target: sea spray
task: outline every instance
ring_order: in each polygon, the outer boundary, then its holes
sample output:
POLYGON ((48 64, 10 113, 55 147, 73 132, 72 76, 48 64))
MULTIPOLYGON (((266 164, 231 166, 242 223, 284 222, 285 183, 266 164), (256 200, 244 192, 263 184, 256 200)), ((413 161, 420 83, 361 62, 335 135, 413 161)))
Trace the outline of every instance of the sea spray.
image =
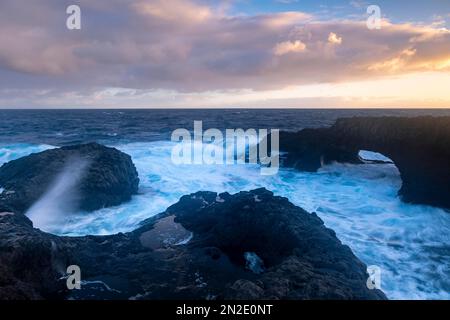
POLYGON ((257 130, 252 128, 246 130, 240 129, 225 129, 225 136, 218 128, 213 128, 203 131, 203 121, 194 121, 194 133, 192 138, 190 131, 184 128, 179 128, 173 131, 170 141, 178 143, 173 147, 171 159, 175 165, 187 164, 192 165, 211 165, 258 164, 258 158, 261 165, 260 174, 265 176, 278 174, 279 168, 279 129, 270 129, 270 135, 267 129, 261 129, 257 130))
POLYGON ((83 177, 90 163, 89 160, 74 157, 67 161, 61 173, 55 179, 43 196, 28 210, 26 214, 33 222, 35 226, 45 230, 53 226, 58 225, 64 222, 70 214, 76 213, 78 208, 77 206, 78 198, 77 184, 83 177))

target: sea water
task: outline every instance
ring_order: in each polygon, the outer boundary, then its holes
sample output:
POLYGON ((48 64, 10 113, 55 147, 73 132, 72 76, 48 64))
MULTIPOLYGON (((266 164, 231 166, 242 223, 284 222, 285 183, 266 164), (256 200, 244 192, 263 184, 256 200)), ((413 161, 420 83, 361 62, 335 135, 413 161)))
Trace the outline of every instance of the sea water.
MULTIPOLYGON (((47 124, 35 124, 39 129, 35 134, 23 131, 14 136, 10 131, 7 141, 0 144, 0 162, 3 163, 36 152, 77 141, 86 142, 95 140, 117 148, 131 155, 140 176, 139 193, 129 202, 116 207, 102 209, 91 213, 79 213, 52 221, 35 211, 31 217, 35 226, 45 231, 68 236, 92 234, 102 235, 130 231, 137 227, 140 221, 163 211, 183 195, 198 191, 235 192, 263 187, 273 191, 277 195, 287 197, 292 202, 308 211, 317 213, 324 221, 326 226, 336 231, 338 238, 352 250, 366 265, 378 265, 382 270, 381 287, 390 299, 450 299, 450 213, 442 209, 419 205, 412 205, 401 202, 397 195, 401 180, 395 164, 365 164, 361 165, 335 164, 325 166, 316 173, 308 173, 282 168, 276 176, 261 176, 259 165, 174 165, 171 160, 171 153, 174 143, 167 139, 174 121, 186 128, 185 118, 188 113, 151 124, 153 130, 139 135, 118 121, 115 125, 107 124, 114 130, 108 135, 91 125, 101 127, 101 123, 93 120, 76 132, 75 124, 89 118, 85 114, 74 112, 68 116, 48 111, 49 115, 41 119, 58 118, 67 125, 53 126, 49 132, 45 131, 47 124), (28 143, 15 141, 19 136, 27 137, 28 143)), ((286 111, 288 121, 271 121, 279 124, 281 129, 297 130, 306 125, 304 120, 294 125, 293 115, 286 111)), ((318 111, 311 118, 324 118, 322 125, 332 122, 337 112, 318 111)), ((263 114, 263 120, 256 124, 270 126, 271 120, 269 116, 279 119, 284 117, 271 112, 263 114)), ((218 111, 210 124, 220 125, 219 117, 223 122, 232 121, 218 111)), ((128 123, 133 123, 126 115, 128 111, 108 111, 128 123)), ((242 123, 244 128, 253 127, 251 121, 242 119, 242 113, 234 114, 242 123)), ((383 158, 378 154, 375 159, 383 158)), ((137 116, 131 112, 131 118, 137 116)), ((232 111, 245 113, 249 111, 232 111)), ((193 114, 192 118, 201 116, 193 114)))

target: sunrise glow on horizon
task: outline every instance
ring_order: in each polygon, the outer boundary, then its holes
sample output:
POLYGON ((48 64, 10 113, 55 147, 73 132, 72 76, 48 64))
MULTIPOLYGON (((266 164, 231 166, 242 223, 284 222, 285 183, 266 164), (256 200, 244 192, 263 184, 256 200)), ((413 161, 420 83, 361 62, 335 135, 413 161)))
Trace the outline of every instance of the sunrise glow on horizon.
POLYGON ((442 1, 409 1, 407 15, 402 4, 383 0, 377 1, 382 17, 380 29, 369 29, 366 22, 368 18, 367 7, 372 4, 364 1, 330 1, 325 5, 310 1, 223 1, 201 0, 76 1, 82 12, 82 26, 80 30, 66 29, 67 7, 73 2, 62 1, 56 5, 51 0, 38 0, 21 7, 14 0, 4 0, 0 6, 0 108, 299 108, 450 108, 450 4, 442 1))

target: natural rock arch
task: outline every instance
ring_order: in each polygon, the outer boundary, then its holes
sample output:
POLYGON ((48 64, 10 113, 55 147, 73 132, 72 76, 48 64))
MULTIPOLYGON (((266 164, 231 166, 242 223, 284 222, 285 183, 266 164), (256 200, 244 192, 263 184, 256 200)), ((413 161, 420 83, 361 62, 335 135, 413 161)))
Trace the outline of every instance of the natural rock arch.
POLYGON ((398 193, 404 202, 431 205, 450 209, 450 117, 417 117, 413 118, 399 117, 355 117, 338 119, 334 125, 329 128, 305 129, 296 133, 284 132, 280 133, 280 151, 287 152, 282 160, 282 165, 306 171, 315 171, 323 165, 334 161, 353 163, 363 163, 358 155, 360 150, 369 150, 380 153, 391 159, 399 169, 402 180, 402 186, 398 193))

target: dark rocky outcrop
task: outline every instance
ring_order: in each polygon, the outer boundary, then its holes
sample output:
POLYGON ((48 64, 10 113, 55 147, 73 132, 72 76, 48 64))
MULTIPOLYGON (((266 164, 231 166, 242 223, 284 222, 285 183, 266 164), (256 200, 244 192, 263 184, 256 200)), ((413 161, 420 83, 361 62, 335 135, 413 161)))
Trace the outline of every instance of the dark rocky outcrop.
POLYGON ((282 160, 282 165, 308 171, 315 171, 323 165, 334 161, 353 163, 362 163, 358 156, 359 150, 367 150, 381 153, 393 160, 400 172, 403 184, 398 193, 405 202, 431 205, 450 209, 450 117, 418 117, 414 118, 392 117, 356 117, 339 119, 331 128, 305 129, 295 133, 285 132, 280 132, 280 150, 286 153, 282 160))
POLYGON ((141 227, 130 233, 109 236, 59 237, 47 234, 33 228, 31 222, 23 215, 0 213, 0 299, 11 298, 38 299, 43 298, 109 299, 385 299, 384 293, 377 290, 369 290, 366 286, 367 273, 365 265, 357 259, 348 247, 341 244, 332 230, 326 228, 320 218, 293 205, 285 198, 275 196, 264 188, 248 192, 241 192, 235 195, 200 192, 182 197, 180 201, 162 213, 143 222, 141 227), (80 265, 83 280, 82 289, 70 291, 65 289, 64 271, 67 265, 80 265), (253 268, 249 269, 249 258, 253 258, 253 268))
POLYGON ((19 213, 23 213, 44 194, 61 174, 65 172, 67 180, 80 179, 76 184, 75 189, 70 191, 76 193, 76 209, 90 211, 109 206, 118 205, 130 199, 132 195, 137 193, 139 178, 130 156, 114 148, 106 147, 96 143, 63 147, 30 155, 4 164, 0 169, 0 186, 6 190, 0 195, 1 209, 19 213))
POLYGON ((33 228, 32 223, 27 217, 21 214, 8 213, 4 212, 0 214, 0 300, 13 300, 54 298, 58 298, 64 288, 63 283, 58 280, 65 270, 65 265, 69 262, 64 257, 65 253, 56 249, 56 243, 60 242, 58 237, 45 233, 33 228))

